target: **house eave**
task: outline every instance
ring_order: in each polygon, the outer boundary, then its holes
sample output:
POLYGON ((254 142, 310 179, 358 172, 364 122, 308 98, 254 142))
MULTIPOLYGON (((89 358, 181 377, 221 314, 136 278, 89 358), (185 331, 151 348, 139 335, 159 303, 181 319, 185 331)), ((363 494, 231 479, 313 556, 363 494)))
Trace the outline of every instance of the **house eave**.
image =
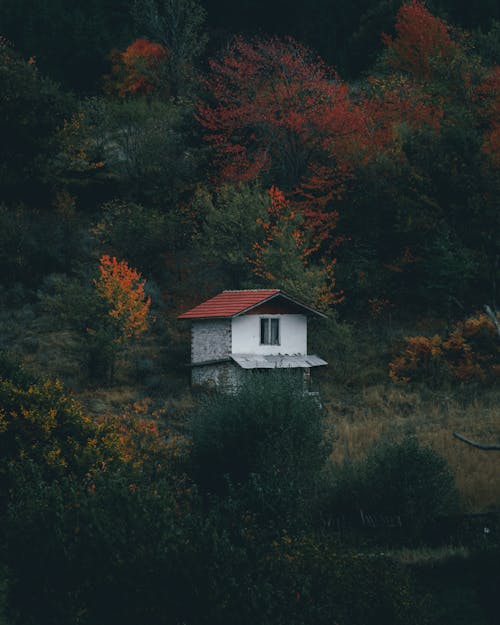
POLYGON ((298 368, 305 369, 327 365, 328 363, 318 356, 313 354, 309 355, 296 354, 290 355, 286 354, 270 355, 246 354, 232 354, 231 359, 244 369, 281 369, 298 368))
POLYGON ((228 357, 224 357, 226 358, 219 359, 215 359, 197 362, 191 362, 191 367, 204 366, 222 364, 233 362, 232 358, 228 357))

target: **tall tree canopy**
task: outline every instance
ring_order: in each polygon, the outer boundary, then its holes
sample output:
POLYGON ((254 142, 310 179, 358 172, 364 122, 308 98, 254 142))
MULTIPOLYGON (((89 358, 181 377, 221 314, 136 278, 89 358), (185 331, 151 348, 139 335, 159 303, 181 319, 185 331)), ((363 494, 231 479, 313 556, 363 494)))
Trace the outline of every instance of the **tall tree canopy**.
POLYGON ((217 166, 217 176, 220 181, 233 183, 259 179, 269 186, 275 184, 294 197, 296 203, 304 208, 311 224, 321 232, 330 234, 333 213, 331 202, 342 194, 349 172, 351 157, 363 131, 364 119, 362 108, 350 99, 347 85, 342 82, 334 70, 315 57, 308 49, 292 39, 259 39, 247 40, 237 37, 221 58, 210 62, 210 74, 206 82, 207 100, 199 105, 198 118, 206 131, 206 138, 213 148, 217 166))

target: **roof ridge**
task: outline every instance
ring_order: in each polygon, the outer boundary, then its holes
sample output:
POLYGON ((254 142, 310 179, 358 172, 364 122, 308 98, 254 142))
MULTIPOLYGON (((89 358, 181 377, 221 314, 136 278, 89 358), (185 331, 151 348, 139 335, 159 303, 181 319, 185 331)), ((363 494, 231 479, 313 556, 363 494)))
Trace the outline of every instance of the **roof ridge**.
POLYGON ((222 291, 223 293, 228 292, 226 293, 233 292, 238 292, 236 293, 243 292, 257 292, 280 291, 280 289, 272 288, 269 289, 226 289, 222 291))

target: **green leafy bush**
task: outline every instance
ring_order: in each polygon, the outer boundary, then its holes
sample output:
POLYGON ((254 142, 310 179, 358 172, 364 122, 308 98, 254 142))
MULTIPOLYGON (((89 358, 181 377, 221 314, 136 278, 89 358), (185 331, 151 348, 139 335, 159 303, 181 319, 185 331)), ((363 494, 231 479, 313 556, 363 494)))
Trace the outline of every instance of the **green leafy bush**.
POLYGON ((152 482, 144 476, 124 470, 112 472, 105 469, 90 472, 83 481, 68 477, 52 482, 43 481, 35 466, 26 466, 16 473, 16 498, 10 506, 6 534, 7 561, 11 575, 9 602, 13 622, 40 625, 72 623, 93 624, 101 623, 130 625, 138 623, 183 622, 197 606, 193 605, 191 592, 196 576, 195 554, 196 543, 189 539, 197 533, 191 529, 188 500, 175 499, 169 486, 161 477, 152 482))
POLYGON ((400 516, 403 526, 403 532, 410 539, 420 536, 427 525, 440 515, 456 511, 458 504, 458 497, 453 475, 445 460, 431 449, 418 444, 415 438, 409 437, 400 442, 385 441, 377 444, 372 448, 366 459, 356 464, 347 464, 333 473, 335 483, 332 510, 334 514, 345 512, 358 512, 360 508, 365 512, 388 516, 400 516))
POLYGON ((56 476, 77 468, 82 459, 83 450, 93 431, 91 424, 74 398, 67 394, 61 383, 57 381, 32 382, 28 383, 29 378, 17 373, 10 379, 0 376, 0 481, 5 488, 10 463, 30 459, 43 469, 44 474, 56 476))
POLYGON ((222 495, 228 492, 227 483, 246 489, 254 504, 267 509, 268 514, 298 519, 307 506, 316 490, 329 449, 325 436, 322 411, 315 400, 303 395, 301 380, 291 371, 267 371, 263 374, 255 373, 232 394, 220 394, 208 397, 191 421, 193 444, 193 475, 203 492, 222 495))

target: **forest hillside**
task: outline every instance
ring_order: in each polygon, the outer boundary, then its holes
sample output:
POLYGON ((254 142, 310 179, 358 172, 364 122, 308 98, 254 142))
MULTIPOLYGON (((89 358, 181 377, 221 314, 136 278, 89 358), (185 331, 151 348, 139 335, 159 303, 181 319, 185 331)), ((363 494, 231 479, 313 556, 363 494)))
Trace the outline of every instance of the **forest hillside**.
POLYGON ((7 623, 236 623, 302 624, 341 623, 493 623, 498 567, 500 491, 499 452, 483 452, 452 437, 454 431, 481 443, 498 445, 500 436, 500 209, 500 8, 493 1, 401 0, 230 2, 223 0, 124 0, 79 2, 3 0, 0 9, 0 521, 5 530, 0 553, 0 596, 7 623), (230 396, 190 386, 190 329, 177 315, 224 290, 279 288, 327 314, 309 325, 310 349, 330 363, 313 378, 322 406, 297 394, 285 376, 271 375, 260 390, 256 381, 230 396))

